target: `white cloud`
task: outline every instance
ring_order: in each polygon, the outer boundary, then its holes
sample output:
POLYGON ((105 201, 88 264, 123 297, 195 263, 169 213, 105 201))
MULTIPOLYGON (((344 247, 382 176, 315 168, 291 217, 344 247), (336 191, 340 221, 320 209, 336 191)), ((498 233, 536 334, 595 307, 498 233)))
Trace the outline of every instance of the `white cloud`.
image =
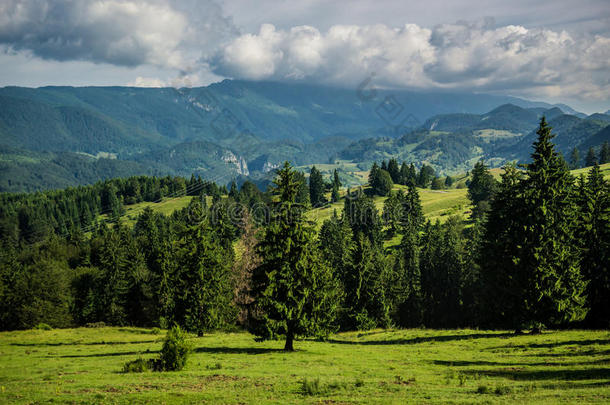
POLYGON ((374 71, 377 85, 391 87, 453 89, 465 89, 479 91, 506 91, 518 94, 606 99, 610 97, 608 78, 610 70, 610 38, 600 35, 576 38, 564 31, 530 29, 515 25, 494 27, 493 19, 475 23, 443 24, 430 30, 411 23, 399 28, 392 28, 381 24, 369 26, 343 25, 332 26, 324 34, 309 26, 301 26, 282 31, 269 24, 263 25, 258 34, 247 34, 237 37, 218 54, 211 64, 216 74, 238 78, 261 80, 298 80, 339 85, 355 86, 374 71))
POLYGON ((147 64, 189 71, 201 56, 214 50, 228 34, 233 35, 236 31, 230 19, 223 17, 221 8, 211 0, 195 1, 159 0, 0 0, 0 42, 15 51, 31 51, 33 55, 44 59, 61 61, 80 60, 124 66, 136 66, 147 64))

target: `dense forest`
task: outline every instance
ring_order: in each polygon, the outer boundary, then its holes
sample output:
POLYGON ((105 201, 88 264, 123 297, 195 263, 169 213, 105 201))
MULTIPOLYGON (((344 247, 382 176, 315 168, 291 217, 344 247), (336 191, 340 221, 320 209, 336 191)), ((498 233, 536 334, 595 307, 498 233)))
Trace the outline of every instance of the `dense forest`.
POLYGON ((260 191, 254 183, 221 187, 196 177, 138 177, 110 180, 89 186, 32 194, 0 194, 0 330, 25 329, 44 323, 57 327, 100 324, 168 327, 177 324, 199 334, 215 329, 246 328, 262 339, 285 337, 287 349, 292 349, 294 338, 308 336, 324 337, 337 330, 363 330, 379 327, 484 327, 539 330, 543 327, 610 327, 610 185, 602 178, 595 158, 587 176, 576 179, 553 143, 551 129, 542 117, 530 162, 522 167, 506 164, 500 181, 495 180, 482 160, 473 167, 467 191, 473 207, 469 221, 454 217, 443 223, 425 221, 417 187, 443 188, 452 185, 451 177, 438 178, 430 166, 399 163, 396 159, 372 165, 368 187, 340 192, 341 182, 336 174, 328 184, 314 166, 308 179, 285 162, 268 191, 260 191), (119 221, 125 205, 180 195, 192 195, 190 205, 166 217, 146 207, 137 217, 132 229, 119 221), (329 202, 344 200, 344 210, 317 226, 305 216, 308 210, 329 202), (373 202, 375 194, 388 196, 381 213, 373 202), (400 236, 398 247, 384 248, 385 239, 400 236), (392 185, 405 184, 406 192, 392 192, 392 185))

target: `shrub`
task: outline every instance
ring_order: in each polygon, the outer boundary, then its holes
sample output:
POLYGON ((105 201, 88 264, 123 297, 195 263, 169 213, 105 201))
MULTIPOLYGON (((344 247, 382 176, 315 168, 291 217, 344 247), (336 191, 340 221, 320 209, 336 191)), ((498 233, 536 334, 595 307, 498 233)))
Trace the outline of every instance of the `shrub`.
POLYGON ((186 364, 188 356, 192 348, 190 343, 187 340, 188 334, 178 326, 174 326, 167 334, 162 348, 160 358, 157 367, 165 371, 178 371, 183 369, 186 364))
POLYGON ((159 328, 155 327, 151 329, 150 333, 154 335, 157 335, 161 333, 159 332, 161 332, 159 328))
POLYGON ((52 330, 53 328, 49 325, 45 323, 38 323, 40 324, 36 325, 35 329, 42 330, 52 330))
POLYGON ((138 373, 148 371, 150 371, 152 368, 153 361, 141 358, 125 363, 123 367, 123 373, 138 373))
POLYGON ((490 391, 489 387, 484 385, 480 385, 477 389, 476 393, 477 392, 479 394, 486 394, 490 393, 490 391))
POLYGON ((90 328, 101 328, 106 326, 106 324, 102 321, 98 322, 94 322, 88 323, 85 325, 85 327, 90 328))

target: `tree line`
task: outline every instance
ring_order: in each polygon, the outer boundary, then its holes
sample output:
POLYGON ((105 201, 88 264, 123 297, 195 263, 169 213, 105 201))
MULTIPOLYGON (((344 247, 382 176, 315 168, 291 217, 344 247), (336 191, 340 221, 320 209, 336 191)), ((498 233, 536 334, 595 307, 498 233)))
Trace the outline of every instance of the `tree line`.
MULTIPOLYGON (((98 223, 89 236, 76 232, 64 237, 53 231, 34 241, 3 236, 0 263, 0 328, 5 329, 29 328, 42 321, 58 327, 103 322, 110 325, 169 326, 177 324, 197 334, 220 328, 246 328, 261 339, 286 338, 286 350, 292 350, 296 338, 306 336, 324 337, 338 330, 363 330, 379 327, 484 327, 538 330, 542 327, 571 326, 609 327, 610 187, 596 164, 586 176, 574 179, 553 144, 551 130, 542 119, 530 163, 521 168, 508 164, 498 182, 481 161, 472 170, 467 192, 473 206, 468 222, 457 216, 433 223, 424 218, 418 187, 431 184, 434 172, 391 160, 371 169, 369 193, 357 188, 340 197, 337 173, 327 185, 313 167, 308 180, 287 163, 277 171, 273 186, 263 193, 253 183, 231 184, 226 194, 208 195, 211 186, 192 198, 189 206, 166 217, 147 208, 137 218, 135 226, 98 223), (330 200, 343 200, 343 210, 317 226, 305 213, 330 194, 330 200), (387 195, 382 213, 376 208, 374 194, 387 195), (399 244, 387 247, 386 240, 398 237, 399 244), (395 183, 406 185, 398 193, 391 190, 395 183)), ((36 197, 24 194, 26 205, 36 197)))

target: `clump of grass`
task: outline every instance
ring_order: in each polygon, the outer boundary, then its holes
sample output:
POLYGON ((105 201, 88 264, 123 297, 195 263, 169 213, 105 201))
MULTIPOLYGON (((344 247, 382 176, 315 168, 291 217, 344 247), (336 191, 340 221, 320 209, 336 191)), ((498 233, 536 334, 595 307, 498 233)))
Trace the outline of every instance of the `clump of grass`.
POLYGON ((53 328, 49 325, 45 323, 38 323, 40 324, 36 325, 35 329, 42 330, 52 330, 53 328))
POLYGON ((102 321, 98 322, 94 322, 88 323, 85 325, 85 327, 90 328, 102 328, 106 326, 106 324, 102 321))
POLYGON ((304 378, 301 385, 301 390, 304 395, 314 396, 322 394, 325 392, 319 378, 309 380, 311 379, 304 378))
POLYGON ((362 387, 364 386, 364 382, 361 378, 357 378, 355 382, 354 383, 355 387, 362 387))
POLYGON ((510 387, 506 386, 497 386, 494 391, 495 394, 498 395, 507 395, 511 393, 512 393, 512 389, 510 387))
POLYGON ((212 365, 207 365, 206 368, 210 370, 218 370, 222 369, 222 364, 218 362, 212 365))
POLYGON ((489 394, 491 391, 489 387, 484 385, 479 385, 476 391, 477 394, 489 394))
POLYGON ((153 361, 150 359, 144 359, 140 357, 136 360, 130 361, 124 364, 122 372, 125 373, 139 373, 149 371, 153 368, 153 361))
POLYGON ((150 334, 157 335, 161 333, 161 330, 157 327, 155 327, 151 329, 150 334))

